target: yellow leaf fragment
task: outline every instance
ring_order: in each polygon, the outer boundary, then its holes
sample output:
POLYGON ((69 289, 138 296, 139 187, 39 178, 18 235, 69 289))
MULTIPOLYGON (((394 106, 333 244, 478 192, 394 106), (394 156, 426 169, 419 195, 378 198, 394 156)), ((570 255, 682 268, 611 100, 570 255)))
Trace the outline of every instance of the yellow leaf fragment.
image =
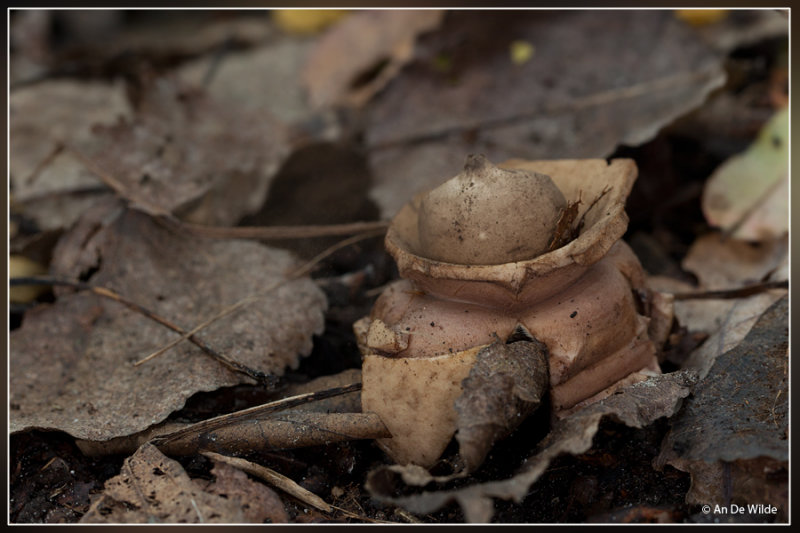
POLYGON ((511 42, 510 47, 510 53, 511 61, 516 65, 521 65, 529 61, 533 56, 535 52, 535 47, 530 42, 523 40, 516 40, 511 42))
POLYGON ((789 160, 789 110, 785 108, 780 110, 764 125, 757 138, 745 152, 733 156, 716 169, 706 184, 702 200, 702 209, 709 224, 721 228, 732 237, 744 240, 756 241, 767 240, 781 236, 788 231, 789 208, 788 204, 789 160))
POLYGON ((276 24, 285 32, 300 35, 310 35, 317 34, 343 17, 349 11, 334 9, 281 9, 273 11, 272 16, 276 24))
MULTIPOLYGON (((48 273, 46 267, 26 257, 18 255, 11 255, 9 258, 9 278, 34 276, 48 273)), ((9 296, 10 301, 18 303, 25 303, 33 301, 41 294, 48 289, 44 286, 21 285, 23 286, 10 287, 9 296)))
POLYGON ((728 10, 722 9, 679 9, 675 11, 676 17, 694 26, 701 26, 711 24, 721 20, 728 15, 728 10))

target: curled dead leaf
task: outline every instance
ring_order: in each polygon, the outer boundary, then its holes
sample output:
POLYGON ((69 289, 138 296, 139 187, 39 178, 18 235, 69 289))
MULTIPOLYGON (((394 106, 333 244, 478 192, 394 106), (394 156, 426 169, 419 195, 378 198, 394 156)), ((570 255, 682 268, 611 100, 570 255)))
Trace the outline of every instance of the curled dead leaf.
POLYGON ((486 455, 496 441, 507 436, 523 421, 538 408, 549 386, 549 378, 546 346, 535 340, 520 340, 507 344, 497 342, 478 352, 475 363, 471 369, 469 375, 462 383, 463 392, 455 402, 455 408, 458 415, 456 437, 459 443, 459 454, 464 462, 464 468, 468 473, 476 470, 483 462, 486 455))

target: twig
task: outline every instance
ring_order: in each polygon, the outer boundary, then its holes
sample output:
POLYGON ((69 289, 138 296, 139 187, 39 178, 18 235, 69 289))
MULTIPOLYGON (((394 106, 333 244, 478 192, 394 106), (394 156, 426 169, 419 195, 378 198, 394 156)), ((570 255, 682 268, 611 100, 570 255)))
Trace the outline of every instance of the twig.
POLYGON ((29 176, 24 180, 27 185, 32 185, 37 179, 41 173, 64 149, 64 145, 59 141, 57 141, 50 152, 45 157, 35 168, 29 176))
POLYGON ((373 523, 393 523, 395 522, 375 520, 327 503, 322 498, 302 487, 288 477, 282 475, 267 467, 240 458, 228 456, 204 450, 201 454, 211 459, 228 464, 245 472, 260 478, 304 503, 326 513, 337 511, 349 517, 373 523))
POLYGON ((208 226, 180 221, 174 218, 163 217, 158 220, 174 228, 187 231, 195 235, 212 238, 225 239, 231 238, 265 240, 290 239, 298 239, 350 235, 358 233, 378 231, 385 231, 389 225, 390 221, 366 221, 341 224, 293 226, 252 226, 224 227, 208 226))
POLYGON ((193 424, 171 433, 155 437, 151 442, 158 447, 177 441, 191 435, 212 431, 223 426, 244 420, 250 420, 264 417, 273 413, 308 403, 361 390, 361 383, 355 383, 344 387, 340 387, 302 394, 285 398, 272 402, 212 418, 193 424))
POLYGON ((241 458, 231 457, 208 451, 201 452, 201 454, 214 460, 228 464, 264 480, 308 505, 325 512, 329 513, 333 511, 333 508, 321 498, 313 493, 305 489, 289 478, 266 467, 246 460, 241 458))
POLYGON ((144 200, 127 187, 114 176, 100 167, 94 159, 86 155, 79 149, 69 144, 65 144, 64 148, 73 154, 86 168, 119 196, 152 216, 158 216, 171 217, 172 215, 159 206, 155 206, 144 200))
POLYGON ((223 227, 207 226, 181 221, 161 207, 152 204, 137 195, 110 173, 101 168, 93 158, 85 154, 80 149, 65 143, 62 148, 71 152, 86 168, 119 196, 154 217, 156 221, 172 229, 183 230, 199 236, 224 239, 231 238, 267 240, 280 239, 294 239, 346 235, 379 230, 385 231, 389 227, 390 221, 373 221, 326 225, 247 227, 223 227))
POLYGON ((780 281, 772 281, 750 285, 734 289, 677 293, 673 293, 674 300, 711 299, 729 299, 747 297, 772 289, 788 289, 789 285, 788 279, 780 281))
MULTIPOLYGON (((99 296, 115 301, 131 309, 181 335, 187 334, 184 329, 165 318, 107 288, 94 286, 84 282, 46 276, 38 277, 23 277, 10 279, 10 285, 39 285, 66 286, 88 291, 99 296)), ((276 378, 258 370, 252 369, 218 352, 201 340, 196 338, 191 333, 184 337, 216 360, 235 372, 244 374, 262 383, 273 384, 276 378)))
POLYGON ((204 89, 208 89, 220 66, 224 58, 228 56, 233 46, 233 36, 227 36, 216 48, 211 58, 211 61, 202 80, 201 85, 204 89))

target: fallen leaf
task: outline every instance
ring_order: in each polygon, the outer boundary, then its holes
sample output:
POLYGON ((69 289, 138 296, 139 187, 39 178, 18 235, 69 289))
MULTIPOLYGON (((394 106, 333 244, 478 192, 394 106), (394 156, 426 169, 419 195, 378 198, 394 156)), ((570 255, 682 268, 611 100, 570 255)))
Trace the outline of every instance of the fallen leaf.
POLYGON ((454 404, 458 414, 456 438, 459 444, 459 454, 464 462, 464 471, 473 472, 482 464, 485 457, 496 441, 507 436, 538 407, 549 388, 549 377, 546 346, 535 340, 521 340, 508 344, 497 342, 479 352, 467 378, 462 383, 463 391, 454 404))
POLYGON ((272 17, 278 27, 289 33, 301 35, 310 35, 318 33, 342 19, 348 12, 347 10, 327 9, 277 9, 272 12, 272 17))
MULTIPOLYGON (((295 263, 289 253, 252 242, 208 240, 171 232, 146 215, 114 204, 92 211, 58 243, 50 272, 71 279, 90 276, 93 285, 109 287, 187 329, 217 314, 223 308, 248 297, 264 296, 215 322, 196 336, 220 352, 248 367, 270 375, 281 375, 287 367, 297 367, 300 355, 311 352, 311 335, 323 331, 324 294, 308 279, 286 279, 295 263)), ((186 341, 137 368, 134 363, 176 337, 173 332, 128 308, 86 292, 61 295, 53 305, 43 305, 27 313, 20 328, 12 332, 10 342, 10 432, 35 428, 59 429, 81 439, 100 440, 136 433, 164 419, 192 394, 251 380, 233 372, 186 341)))
POLYGON ((724 83, 725 75, 718 55, 709 50, 691 28, 675 19, 669 11, 603 11, 449 12, 440 29, 420 39, 416 58, 371 102, 367 110, 366 140, 376 181, 371 195, 388 218, 414 194, 458 173, 465 153, 484 153, 489 159, 500 161, 512 158, 545 159, 607 157, 619 144, 638 145, 654 137, 662 127, 700 104, 710 91, 724 83), (515 65, 508 57, 509 44, 517 39, 527 41, 537 50, 525 65, 515 65))
MULTIPOLYGON (((699 238, 690 249, 683 262, 683 267, 697 276, 702 290, 714 290, 735 288, 763 280, 788 280, 788 243, 786 238, 754 245, 744 242, 724 238, 717 234, 710 234, 699 238)), ((710 334, 709 338, 691 354, 683 366, 696 370, 703 378, 718 356, 735 347, 745 336, 763 312, 786 293, 786 289, 774 289, 750 297, 731 300, 688 300, 675 302, 674 311, 680 322, 692 331, 702 331, 710 334)))
POLYGON ((693 503, 726 505, 727 501, 751 503, 768 503, 779 507, 785 516, 788 512, 788 487, 779 472, 788 468, 788 297, 784 296, 764 313, 740 344, 717 358, 706 377, 696 387, 684 407, 671 421, 672 428, 665 439, 662 453, 657 461, 658 465, 670 464, 693 475, 693 484, 687 499, 693 503), (726 485, 731 487, 726 495, 726 485))
POLYGON ((789 21, 788 12, 784 10, 760 9, 735 9, 728 12, 727 16, 713 24, 694 27, 695 32, 703 38, 703 40, 722 53, 728 54, 737 49, 747 47, 759 42, 777 38, 787 38, 789 31, 789 21))
POLYGON ((303 79, 313 107, 322 108, 338 104, 362 105, 388 82, 413 57, 415 41, 418 35, 435 28, 441 21, 444 12, 437 10, 366 10, 352 14, 320 38, 311 53, 304 71, 303 79))
POLYGON ((776 113, 764 126, 753 144, 743 153, 734 156, 717 168, 707 182, 703 193, 702 206, 705 217, 712 226, 719 227, 734 238, 753 241, 774 239, 787 233, 789 226, 789 110, 785 108, 776 113))
POLYGON ((423 487, 436 479, 417 466, 417 472, 409 472, 408 468, 395 465, 381 467, 369 473, 366 486, 372 496, 380 501, 400 506, 415 514, 426 514, 436 511, 453 500, 459 503, 468 522, 479 523, 490 522, 493 512, 492 498, 511 500, 521 503, 529 492, 530 486, 538 480, 553 459, 565 453, 576 455, 591 449, 593 438, 602 419, 608 417, 632 427, 644 427, 659 418, 672 415, 680 406, 681 400, 687 396, 696 376, 691 372, 681 371, 653 377, 625 388, 604 400, 581 409, 556 422, 551 431, 538 446, 538 451, 524 461, 519 473, 509 479, 475 484, 454 490, 426 491, 406 496, 395 496, 402 481, 423 487))
POLYGON ((284 523, 289 522, 289 517, 281 500, 277 493, 263 484, 252 480, 241 470, 219 461, 215 461, 211 473, 215 478, 213 482, 204 482, 198 479, 194 480, 205 492, 238 502, 242 510, 244 522, 249 523, 284 523))
POLYGON ((306 489, 305 489, 289 478, 278 473, 273 470, 258 464, 236 457, 230 457, 212 452, 201 452, 205 456, 211 458, 219 462, 223 462, 256 476, 261 478, 291 495, 297 498, 304 503, 325 512, 332 512, 332 507, 319 497, 306 489))
MULTIPOLYGON (((46 267, 26 257, 12 254, 8 259, 9 278, 19 277, 36 276, 48 272, 46 267)), ((44 292, 48 291, 46 286, 23 285, 21 286, 14 286, 9 288, 9 302, 26 303, 31 302, 44 292)))
POLYGON ((194 86, 202 86, 209 96, 221 106, 229 106, 246 111, 260 112, 265 110, 283 123, 295 123, 312 120, 312 111, 304 95, 299 91, 301 72, 313 43, 312 41, 285 38, 260 47, 239 51, 230 51, 221 59, 217 56, 203 56, 177 69, 179 78, 194 86), (210 71, 214 75, 208 80, 210 71))
POLYGON ((145 444, 135 454, 124 461, 121 473, 107 481, 103 492, 80 521, 86 523, 243 523, 252 513, 239 500, 204 490, 192 481, 179 463, 168 458, 151 445, 145 444))
POLYGON ((193 222, 214 225, 233 225, 244 216, 253 212, 263 203, 270 181, 288 152, 288 133, 280 123, 264 114, 217 104, 199 92, 183 87, 170 79, 161 78, 155 80, 142 91, 135 118, 112 125, 96 126, 94 132, 106 142, 88 155, 86 163, 92 165, 100 173, 116 183, 116 192, 141 209, 153 214, 174 213, 193 222))
POLYGON ((728 10, 722 9, 679 9, 675 11, 676 17, 694 26, 701 26, 718 22, 724 19, 728 14, 728 10))
POLYGON ((14 193, 15 207, 32 219, 40 230, 62 229, 70 226, 101 195, 108 195, 101 183, 74 155, 60 148, 62 143, 68 141, 75 147, 88 151, 96 149, 103 140, 91 134, 91 126, 96 123, 112 123, 121 117, 129 116, 132 112, 125 96, 124 83, 79 82, 70 80, 53 80, 12 91, 9 96, 9 184, 14 193), (84 192, 77 197, 72 193, 84 192))

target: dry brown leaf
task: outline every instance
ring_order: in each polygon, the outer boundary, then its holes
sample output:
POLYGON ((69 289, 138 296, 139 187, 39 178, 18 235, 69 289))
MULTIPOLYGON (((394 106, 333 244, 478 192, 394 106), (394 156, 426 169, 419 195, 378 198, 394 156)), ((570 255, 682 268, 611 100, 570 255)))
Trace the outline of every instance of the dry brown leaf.
POLYGON ((716 49, 726 54, 730 53, 737 48, 746 47, 765 40, 788 36, 789 24, 788 13, 769 9, 744 9, 742 10, 730 10, 727 16, 722 20, 714 24, 694 29, 702 38, 716 49))
POLYGON ((91 134, 91 126, 96 123, 112 123, 121 117, 130 116, 131 112, 125 96, 124 83, 107 84, 80 82, 68 80, 53 80, 12 91, 9 98, 10 140, 9 181, 17 206, 43 230, 62 229, 71 225, 99 196, 109 194, 97 188, 103 184, 72 154, 59 148, 60 143, 68 141, 73 145, 87 151, 95 149, 103 141, 91 134), (68 191, 79 193, 67 195, 68 191))
POLYGON ((238 457, 231 457, 212 452, 201 452, 205 456, 211 458, 219 462, 223 462, 259 477, 310 506, 325 512, 329 512, 333 510, 329 504, 316 495, 299 485, 291 479, 278 473, 273 470, 263 466, 238 457))
POLYGON ((467 378, 462 383, 463 391, 454 404, 458 416, 456 437, 459 443, 459 454, 463 460, 465 472, 473 472, 482 464, 485 457, 496 441, 508 435, 533 412, 538 408, 549 387, 549 376, 546 346, 538 341, 522 340, 508 344, 497 342, 479 352, 467 378))
POLYGON ((788 512, 788 487, 782 474, 788 466, 788 297, 784 296, 766 311, 738 346, 718 357, 705 379, 696 386, 692 397, 685 402, 685 408, 674 418, 661 455, 657 461, 659 465, 669 464, 692 474, 693 484, 687 499, 690 503, 726 505, 727 501, 751 503, 766 503, 777 506, 785 517, 788 512), (731 486, 730 493, 725 492, 725 485, 731 486))
POLYGON ((270 182, 279 165, 288 154, 288 133, 282 125, 265 114, 217 104, 199 92, 181 86, 170 79, 160 78, 145 87, 139 97, 139 105, 134 119, 94 128, 95 134, 104 139, 105 143, 88 155, 87 163, 118 184, 117 192, 143 210, 154 214, 175 213, 194 222, 216 225, 232 225, 244 216, 253 212, 262 204, 270 182))
POLYGON ((178 76, 195 86, 203 86, 211 98, 223 106, 230 106, 244 110, 255 111, 267 110, 278 119, 287 123, 297 123, 311 118, 311 110, 303 94, 299 91, 301 71, 313 41, 284 38, 257 48, 237 52, 229 51, 220 62, 217 55, 202 57, 183 66, 178 71, 178 76), (205 82, 211 68, 214 68, 213 77, 205 82))
POLYGON ((509 479, 475 484, 453 490, 427 491, 406 496, 395 496, 402 481, 408 484, 423 486, 437 480, 418 466, 414 469, 393 465, 376 469, 369 474, 366 486, 375 499, 403 507, 414 514, 425 514, 433 512, 452 501, 458 502, 463 509, 467 522, 490 522, 493 512, 492 497, 522 502, 528 493, 530 487, 542 474, 553 459, 560 455, 567 453, 575 455, 583 453, 591 448, 593 438, 602 419, 608 417, 632 427, 644 427, 659 418, 672 415, 679 407, 683 398, 687 396, 695 380, 694 373, 682 371, 654 377, 627 387, 610 397, 579 410, 557 422, 550 433, 539 445, 536 453, 524 461, 520 473, 509 479))
MULTIPOLYGON (((251 242, 206 240, 173 233, 140 212, 125 210, 116 204, 93 211, 58 244, 51 271, 74 280, 97 269, 90 282, 111 288, 187 329, 218 313, 220 309, 274 287, 261 298, 212 324, 196 336, 241 364, 269 375, 279 375, 299 362, 298 354, 308 354, 312 348, 311 335, 323 331, 324 294, 308 279, 286 280, 286 275, 297 265, 288 253, 251 242)), ((11 432, 37 427, 63 430, 80 439, 101 440, 136 433, 164 419, 171 412, 181 407, 189 395, 250 380, 228 369, 186 341, 138 368, 132 364, 174 338, 176 334, 121 305, 84 292, 60 297, 55 304, 37 308, 26 315, 21 328, 12 332, 10 374, 11 432)))
POLYGON ((211 472, 215 477, 214 482, 206 482, 198 479, 194 480, 205 492, 223 497, 239 503, 244 516, 244 522, 251 523, 284 523, 289 522, 289 517, 281 500, 277 493, 263 484, 252 480, 241 470, 216 460, 211 472))
POLYGON ((312 107, 321 108, 339 104, 362 105, 395 76, 402 66, 413 58, 414 43, 418 35, 436 28, 442 20, 443 12, 438 10, 367 10, 351 14, 321 37, 312 51, 304 70, 303 81, 308 90, 312 107))
POLYGON ((121 473, 106 482, 103 494, 94 502, 89 510, 81 519, 82 523, 238 523, 246 522, 253 512, 244 507, 239 500, 205 491, 192 481, 179 463, 166 457, 151 445, 145 444, 135 454, 124 461, 121 473))
MULTIPOLYGON (((682 266, 697 276, 702 290, 716 290, 736 288, 765 279, 775 281, 788 279, 788 242, 786 238, 755 244, 723 238, 717 234, 709 234, 698 239, 689 251, 682 266)), ((762 313, 786 293, 786 289, 776 289, 745 298, 730 300, 679 301, 675 303, 675 313, 681 323, 691 330, 708 332, 711 336, 696 350, 691 354, 683 367, 697 370, 704 377, 718 356, 734 348, 745 336, 762 313)))
POLYGON ((479 12, 449 12, 440 29, 420 40, 418 57, 369 105, 366 140, 377 182, 371 193, 386 217, 393 215, 412 195, 459 171, 465 153, 482 153, 496 162, 511 158, 540 159, 607 157, 619 144, 636 145, 651 139, 664 125, 700 104, 709 92, 723 83, 725 76, 719 59, 692 31, 666 11, 575 11, 479 12), (515 40, 528 41, 536 50, 531 60, 516 66, 509 56, 509 43, 515 40))

